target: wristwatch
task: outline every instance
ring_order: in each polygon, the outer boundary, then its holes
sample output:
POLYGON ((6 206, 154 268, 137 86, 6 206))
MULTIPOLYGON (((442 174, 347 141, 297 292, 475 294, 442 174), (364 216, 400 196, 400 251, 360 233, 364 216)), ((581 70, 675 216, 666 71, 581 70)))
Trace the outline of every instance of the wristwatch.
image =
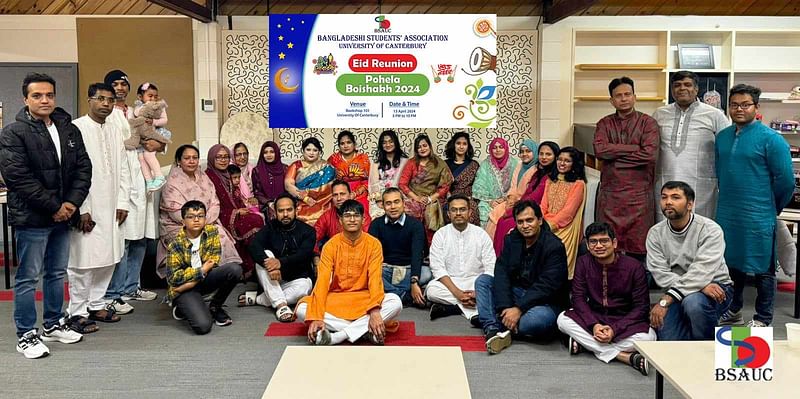
POLYGON ((667 308, 669 304, 668 303, 666 300, 667 299, 661 299, 658 303, 660 307, 667 308))
POLYGON ((419 280, 418 277, 414 276, 412 276, 410 282, 412 284, 418 284, 419 280))

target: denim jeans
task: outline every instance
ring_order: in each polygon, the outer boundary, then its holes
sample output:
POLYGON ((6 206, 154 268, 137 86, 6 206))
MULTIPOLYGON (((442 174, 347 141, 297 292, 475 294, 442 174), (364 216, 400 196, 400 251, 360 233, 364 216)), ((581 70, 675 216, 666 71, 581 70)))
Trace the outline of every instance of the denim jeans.
POLYGON ((731 285, 720 285, 725 292, 726 297, 723 303, 719 303, 699 291, 688 295, 681 302, 674 302, 670 305, 664 318, 662 327, 657 331, 659 340, 673 341, 678 340, 709 340, 713 339, 716 326, 720 317, 731 305, 734 290, 731 285))
POLYGON ((147 246, 147 239, 143 238, 139 240, 125 240, 125 249, 122 257, 120 261, 116 266, 110 283, 107 290, 105 297, 109 299, 118 299, 123 295, 135 293, 139 286, 139 277, 147 246))
POLYGON ((16 228, 16 240, 19 258, 19 265, 16 272, 14 288, 14 317, 18 338, 26 332, 34 328, 37 318, 37 314, 35 302, 35 291, 39 280, 39 276, 43 274, 43 325, 46 329, 57 324, 64 315, 63 309, 64 295, 64 279, 68 265, 69 251, 69 231, 66 223, 60 223, 54 226, 41 228, 25 227, 16 228))
MULTIPOLYGON (((551 305, 538 305, 527 310, 521 317, 518 323, 517 335, 524 336, 537 340, 551 339, 557 331, 556 319, 561 310, 551 305)), ((490 330, 504 331, 507 329, 498 318, 498 314, 495 310, 493 297, 494 283, 494 277, 482 273, 475 282, 476 304, 479 313, 478 317, 485 334, 490 330)), ((512 287, 514 299, 518 300, 525 295, 526 290, 520 287, 512 287)))
MULTIPOLYGON (((410 294, 410 278, 411 280, 410 265, 407 269, 407 272, 403 280, 396 284, 392 284, 393 267, 384 265, 382 269, 382 276, 385 293, 392 293, 400 297, 404 306, 408 306, 414 301, 410 294)), ((418 284, 420 287, 424 287, 433 277, 429 266, 422 266, 418 284)))
MULTIPOLYGON (((777 280, 774 273, 755 274, 754 279, 757 292, 755 304, 755 313, 753 319, 760 321, 768 325, 772 323, 774 307, 774 302, 777 280)), ((743 294, 748 278, 747 274, 736 269, 729 267, 729 272, 734 285, 733 299, 729 309, 734 312, 742 311, 743 305, 743 294)))

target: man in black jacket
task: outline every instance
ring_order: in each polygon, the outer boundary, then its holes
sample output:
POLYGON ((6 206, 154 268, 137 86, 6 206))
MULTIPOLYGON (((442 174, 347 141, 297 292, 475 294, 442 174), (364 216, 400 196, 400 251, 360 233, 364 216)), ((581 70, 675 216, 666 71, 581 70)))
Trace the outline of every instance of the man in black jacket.
POLYGON ((255 262, 258 280, 266 292, 256 297, 254 292, 245 292, 239 299, 240 305, 251 305, 255 304, 274 307, 277 319, 282 322, 291 322, 294 316, 289 306, 310 293, 312 288, 312 266, 316 236, 314 228, 296 219, 296 199, 285 192, 278 196, 274 203, 276 217, 270 224, 259 231, 249 245, 249 251, 255 262))
POLYGON ((78 215, 74 212, 84 202, 91 184, 92 164, 86 152, 80 131, 72 124, 70 115, 56 105, 55 80, 48 75, 33 73, 24 78, 22 89, 25 105, 17 115, 15 121, 4 128, 0 134, 0 170, 8 188, 9 221, 16 229, 19 260, 14 289, 14 316, 18 339, 17 350, 27 358, 45 357, 50 351, 41 340, 71 343, 80 341, 82 336, 66 327, 63 310, 64 282, 69 254, 68 222, 78 215), (40 338, 34 326, 37 318, 34 296, 39 277, 42 272, 44 297, 43 332, 40 338))
POLYGON ((475 286, 479 319, 484 330, 488 354, 496 354, 512 344, 511 334, 539 340, 551 338, 557 330, 556 320, 559 313, 566 307, 568 300, 567 273, 567 260, 564 245, 549 229, 543 219, 540 207, 533 201, 522 201, 515 205, 513 211, 517 227, 505 239, 503 251, 497 259, 493 277, 485 274, 478 277, 475 286))

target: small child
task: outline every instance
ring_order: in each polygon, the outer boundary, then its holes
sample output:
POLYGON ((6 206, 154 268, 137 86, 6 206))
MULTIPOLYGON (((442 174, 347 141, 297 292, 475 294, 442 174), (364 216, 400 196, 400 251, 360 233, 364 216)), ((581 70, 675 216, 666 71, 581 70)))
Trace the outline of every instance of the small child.
POLYGON ((142 137, 136 134, 132 130, 132 136, 125 143, 127 148, 133 147, 137 149, 139 160, 143 175, 146 181, 146 187, 148 191, 156 191, 164 185, 166 180, 161 171, 161 166, 156 157, 156 152, 146 150, 142 145, 146 139, 154 139, 164 144, 171 143, 171 139, 172 133, 165 127, 168 121, 166 110, 167 106, 165 101, 159 99, 158 89, 153 83, 145 82, 137 88, 137 94, 138 100, 134 103, 133 120, 141 116, 145 104, 152 103, 162 102, 163 106, 160 117, 153 119, 146 119, 155 129, 156 137, 142 137))
POLYGON ((241 179, 241 168, 234 164, 231 164, 226 168, 229 175, 232 188, 232 192, 236 207, 239 209, 247 209, 251 213, 260 213, 259 207, 257 206, 248 205, 242 194, 240 189, 241 179))

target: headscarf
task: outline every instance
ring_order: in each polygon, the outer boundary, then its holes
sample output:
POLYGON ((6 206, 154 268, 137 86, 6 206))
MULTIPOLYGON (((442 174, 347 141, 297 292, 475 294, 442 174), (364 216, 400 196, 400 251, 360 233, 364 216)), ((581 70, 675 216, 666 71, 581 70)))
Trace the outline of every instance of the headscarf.
POLYGON ((505 139, 499 138, 495 138, 490 142, 489 149, 489 157, 490 161, 498 170, 502 170, 506 165, 509 159, 510 155, 509 147, 508 143, 505 139), (500 159, 496 159, 493 155, 493 149, 496 143, 500 143, 504 147, 505 151, 503 157, 500 159))
POLYGON ((274 199, 280 194, 285 191, 284 182, 287 166, 282 163, 280 149, 279 145, 273 141, 267 141, 262 145, 256 167, 259 186, 264 190, 267 197, 274 199), (265 161, 263 156, 264 150, 268 147, 272 148, 275 154, 275 158, 273 162, 269 162, 265 161), (277 183, 270 184, 271 180, 277 183))
POLYGON ((232 193, 232 185, 227 170, 221 171, 216 169, 214 165, 218 153, 223 150, 226 150, 230 156, 231 152, 229 148, 222 144, 214 144, 209 150, 207 156, 207 164, 206 173, 212 181, 218 184, 221 183, 228 193, 232 193))
POLYGON ((521 162, 520 167, 520 171, 517 177, 517 181, 521 180, 523 175, 533 166, 537 164, 538 160, 538 146, 534 140, 528 139, 524 139, 520 146, 521 147, 525 147, 529 149, 533 153, 533 157, 531 161, 527 163, 521 162))

